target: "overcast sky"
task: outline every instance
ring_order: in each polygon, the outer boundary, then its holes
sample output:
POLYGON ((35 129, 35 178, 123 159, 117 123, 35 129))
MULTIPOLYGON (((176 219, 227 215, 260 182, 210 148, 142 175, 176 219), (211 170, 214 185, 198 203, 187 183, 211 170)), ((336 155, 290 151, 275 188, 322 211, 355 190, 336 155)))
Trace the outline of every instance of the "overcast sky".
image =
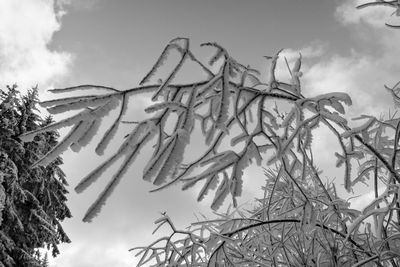
MULTIPOLYGON (((137 85, 169 40, 176 37, 190 37, 193 50, 203 56, 210 55, 210 50, 203 51, 198 47, 202 42, 215 41, 224 46, 230 54, 244 64, 249 64, 263 71, 266 67, 264 55, 271 55, 281 48, 287 48, 284 52, 288 57, 296 56, 300 50, 303 55, 303 93, 310 96, 320 93, 335 91, 347 92, 352 96, 354 104, 349 110, 350 116, 362 113, 378 115, 387 113, 392 104, 390 98, 383 89, 383 84, 394 85, 400 78, 399 51, 400 31, 389 30, 383 26, 385 22, 397 20, 391 16, 392 10, 378 9, 357 11, 354 7, 363 1, 337 0, 180 0, 59 0, 0 0, 0 85, 3 89, 6 84, 19 83, 21 90, 39 84, 42 100, 51 97, 45 90, 54 87, 64 87, 88 83, 105 85, 123 89, 137 85)), ((106 182, 101 181, 83 194, 78 195, 72 190, 78 181, 101 161, 88 149, 77 155, 69 151, 63 154, 65 171, 70 185, 69 206, 74 217, 63 224, 73 243, 60 246, 61 254, 52 261, 52 266, 65 267, 80 267, 131 266, 135 261, 132 253, 126 251, 131 247, 145 245, 155 238, 150 235, 154 227, 153 221, 158 218, 159 212, 166 211, 179 227, 184 227, 194 220, 194 212, 208 212, 208 203, 195 203, 195 192, 181 192, 177 187, 155 194, 148 194, 152 186, 141 179, 144 160, 139 160, 131 169, 107 203, 99 217, 89 224, 80 222, 84 213, 106 182)), ((333 154, 326 153, 327 147, 336 147, 321 129, 321 135, 315 139, 317 160, 326 170, 325 175, 335 176, 338 184, 342 183, 341 173, 335 170, 331 159, 333 154)), ((253 170, 246 181, 247 189, 245 196, 250 199, 264 179, 261 171, 253 170)))

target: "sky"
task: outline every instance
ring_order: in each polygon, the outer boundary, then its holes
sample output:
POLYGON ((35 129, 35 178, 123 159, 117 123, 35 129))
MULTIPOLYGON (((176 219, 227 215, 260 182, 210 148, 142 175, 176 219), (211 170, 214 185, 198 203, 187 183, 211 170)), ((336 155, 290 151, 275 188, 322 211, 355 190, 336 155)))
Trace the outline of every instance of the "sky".
MULTIPOLYGON (((168 41, 176 37, 190 37, 192 49, 204 60, 212 51, 199 47, 202 42, 214 41, 224 46, 235 59, 266 72, 267 66, 264 56, 273 54, 281 48, 285 48, 283 54, 290 59, 296 57, 300 51, 303 56, 303 93, 310 96, 333 91, 347 92, 353 99, 353 106, 347 110, 350 117, 362 114, 382 115, 394 110, 390 97, 383 89, 383 84, 394 85, 400 78, 399 51, 400 32, 385 28, 384 22, 397 22, 387 8, 356 10, 355 6, 366 1, 336 0, 281 0, 277 1, 253 0, 244 1, 234 0, 112 0, 0 0, 0 86, 17 83, 22 92, 32 86, 39 85, 41 100, 54 97, 45 90, 52 88, 60 88, 82 84, 94 84, 110 86, 121 89, 134 87, 147 72, 168 41)), ((68 204, 74 217, 62 223, 73 243, 60 245, 61 254, 51 261, 52 266, 73 267, 133 266, 135 259, 129 248, 145 245, 155 239, 151 233, 161 212, 166 211, 181 229, 195 220, 194 213, 209 213, 208 203, 196 203, 194 191, 182 192, 178 187, 150 194, 151 185, 140 178, 146 156, 135 163, 96 219, 90 224, 81 221, 86 210, 103 187, 107 179, 100 181, 83 194, 76 194, 73 189, 80 179, 103 160, 94 154, 92 146, 77 154, 67 151, 62 155, 70 191, 68 204)), ((340 187, 341 182, 341 172, 335 169, 331 151, 337 148, 327 132, 322 129, 314 141, 316 159, 328 177, 334 176, 340 187)), ((246 189, 242 202, 253 199, 264 179, 261 171, 253 168, 247 172, 246 189)), ((140 98, 132 112, 138 112, 147 103, 145 98, 140 98)), ((360 188, 361 192, 367 192, 367 188, 360 188)), ((363 201, 358 200, 357 205, 362 205, 363 201)))

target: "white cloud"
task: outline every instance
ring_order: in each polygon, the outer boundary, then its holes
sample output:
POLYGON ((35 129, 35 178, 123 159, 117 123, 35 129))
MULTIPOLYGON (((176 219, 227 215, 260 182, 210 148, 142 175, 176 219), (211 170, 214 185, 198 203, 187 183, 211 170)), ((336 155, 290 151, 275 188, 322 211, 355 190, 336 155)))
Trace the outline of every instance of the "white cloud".
POLYGON ((350 110, 350 116, 362 113, 372 114, 378 116, 382 113, 387 113, 392 104, 390 96, 384 89, 385 84, 390 86, 395 84, 400 78, 400 66, 398 62, 400 51, 397 46, 400 41, 400 30, 395 30, 384 26, 394 9, 378 7, 371 7, 363 9, 356 9, 357 4, 365 3, 365 1, 346 1, 336 9, 336 18, 348 27, 360 45, 351 49, 348 55, 334 55, 327 59, 306 67, 303 80, 305 87, 311 95, 333 91, 347 92, 353 98, 353 106, 350 110))
POLYGON ((33 86, 37 84, 41 87, 48 86, 67 74, 72 60, 72 55, 66 52, 53 51, 47 46, 51 43, 54 33, 60 30, 61 25, 59 20, 65 12, 61 9, 56 11, 54 7, 54 1, 44 0, 21 0, 17 1, 11 0, 2 0, 0 3, 0 82, 1 86, 9 84, 17 83, 21 88, 33 86))
POLYGON ((345 92, 349 94, 353 101, 353 105, 350 110, 350 115, 359 115, 359 113, 367 113, 379 116, 381 112, 387 112, 386 108, 392 103, 389 95, 383 88, 383 84, 392 84, 397 78, 395 70, 388 67, 387 63, 384 59, 371 57, 371 56, 354 53, 349 56, 334 56, 327 61, 318 63, 312 66, 305 73, 303 81, 309 91, 312 95, 325 93, 334 91, 345 92))
POLYGON ((282 51, 281 56, 285 57, 289 60, 293 60, 299 57, 299 53, 301 53, 302 57, 302 58, 309 59, 319 57, 326 51, 326 44, 323 43, 319 41, 318 42, 314 42, 311 44, 305 47, 298 49, 293 49, 289 48, 282 51))
POLYGON ((348 0, 338 7, 336 11, 336 15, 337 19, 345 25, 356 24, 364 23, 375 28, 385 28, 384 22, 392 18, 389 17, 393 14, 393 8, 386 6, 373 6, 357 9, 355 7, 372 1, 359 0, 353 1, 348 1, 348 0))
POLYGON ((62 258, 57 257, 55 258, 49 257, 50 265, 52 267, 67 267, 71 266, 80 267, 99 267, 114 266, 125 267, 134 266, 138 262, 134 257, 134 253, 128 251, 129 245, 130 244, 118 242, 117 240, 110 240, 104 241, 94 240, 95 244, 91 243, 92 240, 76 240, 66 249, 68 245, 64 245, 65 249, 62 249, 62 258))

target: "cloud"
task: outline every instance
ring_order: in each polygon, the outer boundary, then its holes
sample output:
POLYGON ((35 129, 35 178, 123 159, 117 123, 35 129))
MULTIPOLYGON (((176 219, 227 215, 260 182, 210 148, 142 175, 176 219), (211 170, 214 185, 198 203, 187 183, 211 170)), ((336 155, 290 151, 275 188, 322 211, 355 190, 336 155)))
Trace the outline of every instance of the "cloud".
POLYGON ((322 56, 322 55, 326 50, 327 49, 326 44, 320 41, 316 41, 314 42, 313 42, 309 45, 299 49, 291 49, 293 48, 286 49, 282 51, 281 56, 285 57, 289 60, 294 60, 298 58, 299 57, 299 53, 301 53, 302 57, 306 59, 310 59, 322 56))
POLYGON ((118 240, 109 237, 105 242, 97 239, 90 239, 86 238, 86 239, 77 240, 69 245, 61 245, 63 259, 49 257, 50 265, 52 267, 67 267, 71 266, 80 267, 100 267, 113 266, 124 267, 135 266, 136 261, 134 258, 134 253, 128 251, 129 243, 123 243, 118 240), (80 260, 76 260, 78 256, 80 260))
POLYGON ((389 8, 375 7, 371 7, 363 9, 355 9, 356 4, 366 3, 364 1, 346 1, 336 9, 336 17, 342 24, 349 28, 350 32, 357 41, 357 46, 351 48, 347 55, 332 55, 328 58, 312 65, 306 66, 305 74, 303 80, 307 92, 313 95, 333 91, 339 91, 348 93, 353 98, 353 106, 350 110, 349 116, 366 113, 379 116, 383 113, 387 113, 392 104, 391 96, 384 90, 384 85, 393 86, 400 78, 400 67, 398 63, 400 52, 397 45, 400 41, 400 31, 389 28, 384 25, 393 10, 389 8))
POLYGON ((15 1, 11 0, 2 0, 0 3, 0 82, 1 86, 16 83, 22 87, 30 87, 38 84, 40 88, 57 82, 57 80, 67 75, 73 58, 69 52, 55 51, 48 47, 51 42, 55 32, 59 31, 61 27, 60 18, 66 12, 62 9, 55 10, 54 1, 42 0, 38 0, 34 1, 26 0, 15 1))
POLYGON ((363 113, 367 113, 379 116, 381 112, 387 112, 386 107, 391 104, 390 96, 384 91, 383 86, 385 83, 391 84, 397 79, 396 74, 393 69, 389 68, 385 60, 357 53, 353 53, 349 56, 343 56, 335 55, 327 61, 318 63, 312 66, 305 73, 303 81, 309 93, 313 95, 336 91, 349 93, 353 101, 353 105, 349 111, 350 117, 363 113))
POLYGON ((385 27, 384 22, 391 19, 390 17, 393 13, 393 8, 386 6, 373 6, 357 9, 355 7, 372 1, 358 0, 356 1, 346 1, 341 5, 337 9, 335 14, 338 21, 345 25, 368 24, 366 25, 381 29, 385 27))
POLYGON ((303 72, 302 85, 304 96, 313 96, 335 91, 348 93, 353 98, 353 105, 348 111, 349 118, 365 113, 378 116, 389 111, 389 107, 392 107, 392 100, 389 93, 385 92, 384 85, 393 86, 400 79, 400 66, 398 62, 400 51, 397 46, 400 41, 400 31, 384 26, 387 22, 396 24, 393 20, 393 8, 387 7, 372 7, 357 9, 356 6, 367 2, 347 0, 336 8, 335 17, 342 25, 348 29, 354 41, 355 46, 349 47, 349 51, 345 54, 334 54, 329 51, 329 44, 319 41, 313 41, 308 45, 299 49, 286 49, 281 52, 277 67, 278 79, 284 81, 290 81, 290 76, 283 58, 287 60, 291 67, 301 52, 302 58, 302 66, 301 71, 303 72))

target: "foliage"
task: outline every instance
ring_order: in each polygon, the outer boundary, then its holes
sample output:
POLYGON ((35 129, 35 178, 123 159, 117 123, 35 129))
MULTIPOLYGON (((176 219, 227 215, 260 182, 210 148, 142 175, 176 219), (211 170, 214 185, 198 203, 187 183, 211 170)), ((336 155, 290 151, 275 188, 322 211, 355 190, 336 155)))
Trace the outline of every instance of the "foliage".
POLYGON ((51 117, 42 120, 35 112, 35 106, 37 102, 37 88, 28 91, 26 95, 20 96, 15 86, 0 91, 0 236, 0 266, 40 266, 37 248, 46 247, 52 250, 54 256, 59 253, 57 246, 60 242, 70 242, 60 223, 65 218, 72 217, 66 205, 66 182, 64 172, 59 168, 63 161, 59 157, 45 167, 29 168, 37 159, 52 149, 57 143, 58 134, 54 131, 44 132, 36 136, 32 142, 21 142, 18 136, 26 132, 38 129, 52 123, 51 117))
MULTIPOLYGON (((143 179, 153 183, 156 191, 180 182, 184 190, 200 185, 198 201, 214 190, 211 208, 217 212, 228 195, 232 198, 233 209, 213 220, 206 219, 193 224, 191 229, 183 231, 176 228, 166 213, 157 222, 156 232, 164 223, 171 227, 172 234, 157 240, 148 246, 139 248, 140 265, 151 264, 158 266, 214 266, 218 264, 230 266, 358 266, 374 263, 379 266, 400 266, 399 224, 400 219, 398 158, 400 130, 400 117, 395 115, 384 120, 362 114, 358 119, 366 120, 361 126, 351 129, 345 117, 345 105, 351 105, 351 98, 345 93, 331 93, 308 96, 301 83, 301 54, 292 64, 280 56, 281 50, 274 55, 266 57, 270 62, 267 80, 260 72, 238 62, 222 47, 216 43, 206 43, 201 46, 216 50, 207 65, 203 63, 192 53, 188 38, 176 38, 169 42, 154 65, 137 87, 121 90, 106 86, 86 85, 50 90, 55 93, 67 93, 92 89, 97 93, 56 99, 40 103, 53 115, 76 109, 78 113, 42 128, 25 133, 20 138, 28 141, 41 132, 72 126, 71 130, 59 144, 36 162, 33 166, 45 166, 68 147, 77 151, 89 143, 97 132, 103 117, 117 108, 117 117, 97 144, 96 153, 102 155, 124 123, 132 127, 115 153, 85 177, 74 190, 81 193, 120 158, 124 160, 105 188, 83 218, 87 223, 93 219, 140 152, 147 145, 153 149, 153 154, 143 171, 143 179), (343 185, 349 192, 358 182, 371 183, 376 197, 361 211, 350 209, 348 202, 339 198, 333 184, 322 181, 312 153, 313 135, 317 127, 326 127, 335 137, 342 151, 336 153, 337 166, 343 169, 343 185), (236 198, 242 194, 243 170, 253 162, 260 165, 265 163, 269 166, 265 169, 267 178, 263 197, 252 210, 244 210, 238 206, 236 198), (151 92, 153 104, 145 108, 149 117, 132 120, 128 112, 130 98, 151 92), (183 69, 184 63, 189 60, 197 64, 206 78, 190 83, 175 83, 174 79, 183 69), (192 136, 202 130, 206 149, 199 155, 190 155, 195 160, 187 161, 185 155, 192 136), (168 75, 157 82, 151 82, 153 76, 160 75, 165 60, 171 57, 171 53, 177 54, 179 59, 168 75), (280 60, 285 61, 288 71, 288 80, 278 80, 277 65, 280 60), (379 182, 386 188, 382 193, 378 189, 379 182), (352 169, 356 163, 360 164, 358 169, 352 169), (229 146, 223 144, 230 140, 229 146)), ((396 104, 400 103, 400 87, 385 87, 392 95, 396 104)), ((389 4, 398 7, 397 0, 389 4)), ((377 1, 376 5, 390 2, 377 1)))

